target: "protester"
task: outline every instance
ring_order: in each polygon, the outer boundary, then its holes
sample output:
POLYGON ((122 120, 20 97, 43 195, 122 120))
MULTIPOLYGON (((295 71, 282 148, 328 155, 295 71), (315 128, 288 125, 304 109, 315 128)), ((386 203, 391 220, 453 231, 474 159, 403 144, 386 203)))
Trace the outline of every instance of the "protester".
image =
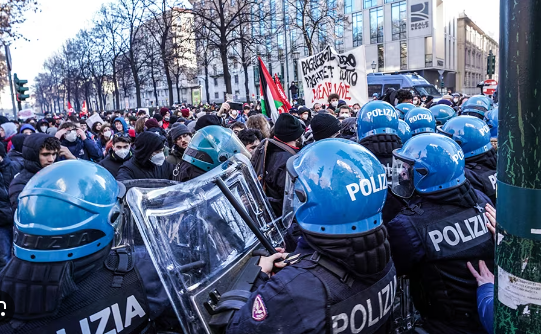
POLYGON ((9 195, 13 213, 17 209, 18 203, 18 196, 30 179, 38 172, 42 169, 54 163, 58 155, 61 154, 68 159, 75 159, 71 152, 65 148, 61 149, 60 141, 53 136, 45 134, 34 134, 25 138, 22 150, 22 155, 24 159, 24 167, 19 174, 15 176, 9 187, 9 195))
POLYGON ((27 135, 21 134, 16 134, 12 139, 12 146, 11 150, 7 153, 8 158, 9 157, 13 164, 17 165, 20 172, 24 166, 24 159, 22 155, 22 150, 24 141, 27 137, 27 135))
POLYGON ((101 157, 105 157, 107 154, 107 146, 112 137, 113 133, 109 124, 108 123, 104 123, 101 127, 99 132, 95 139, 96 145, 101 157))
POLYGON ((245 146, 248 151, 252 154, 255 149, 260 143, 263 138, 263 137, 260 131, 256 129, 245 129, 240 131, 237 135, 239 139, 245 146))
POLYGON ((174 166, 165 160, 164 149, 165 138, 154 132, 145 131, 138 136, 134 142, 135 147, 133 156, 120 167, 116 179, 120 181, 138 179, 164 179, 171 180, 174 166))
POLYGON ((46 119, 42 119, 37 122, 37 126, 36 128, 38 132, 43 133, 47 133, 47 131, 49 128, 49 123, 46 119))
POLYGON ((163 118, 163 122, 161 126, 163 129, 167 129, 168 128, 170 124, 170 120, 171 114, 169 109, 164 107, 163 106, 160 110, 160 114, 163 118))
POLYGON ((55 136, 60 140, 62 145, 68 148, 73 155, 77 158, 97 162, 103 158, 98 149, 96 143, 86 136, 85 132, 75 124, 71 122, 66 122, 61 125, 55 136))
POLYGON ((192 138, 191 132, 189 130, 186 126, 182 124, 178 124, 171 129, 169 135, 172 141, 172 150, 165 160, 175 166, 182 161, 182 157, 184 154, 192 138))
MULTIPOLYGON (((207 126, 216 125, 222 125, 222 121, 221 120, 218 116, 214 115, 203 115, 202 117, 198 118, 194 125, 193 131, 197 131, 207 126)), ((190 127, 188 124, 188 128, 190 127)))
POLYGON ((229 124, 228 127, 229 128, 237 135, 242 130, 246 129, 246 125, 244 123, 240 122, 236 122, 229 124))
MULTIPOLYGON (((161 128, 160 123, 154 118, 150 118, 145 122, 145 126, 146 128, 145 132, 152 132, 156 134, 165 138, 167 134, 163 128, 161 128)), ((157 118, 157 116, 161 117, 161 115, 155 115, 157 118)))
POLYGON ((128 134, 118 133, 114 135, 112 142, 113 146, 105 158, 98 163, 105 168, 116 178, 118 173, 119 168, 127 161, 132 157, 131 146, 131 139, 128 134))
POLYGON ((311 123, 311 127, 314 140, 316 141, 328 138, 334 138, 338 136, 340 132, 341 128, 341 124, 339 120, 333 116, 329 114, 320 113, 314 116, 311 123))
POLYGON ((127 133, 127 132, 129 128, 124 118, 122 117, 119 117, 115 118, 112 124, 112 128, 114 133, 127 133))
POLYGON ((413 101, 413 96, 412 92, 408 89, 400 89, 397 91, 397 95, 396 97, 398 101, 397 100, 397 104, 404 103, 412 103, 413 101))
POLYGON ((2 123, 0 126, 0 139, 2 139, 2 142, 7 152, 11 146, 11 140, 13 136, 17 134, 17 126, 12 122, 5 122, 7 123, 2 123))
POLYGON ((259 130, 264 138, 270 138, 270 127, 269 123, 265 117, 261 114, 256 114, 258 115, 253 115, 249 117, 247 122, 246 124, 247 128, 259 130))

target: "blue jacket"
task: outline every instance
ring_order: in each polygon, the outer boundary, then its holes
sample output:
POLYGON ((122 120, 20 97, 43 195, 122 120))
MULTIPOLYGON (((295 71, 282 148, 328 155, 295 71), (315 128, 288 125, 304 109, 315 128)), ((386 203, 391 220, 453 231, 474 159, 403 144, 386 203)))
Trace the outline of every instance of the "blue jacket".
POLYGON ((64 139, 63 138, 61 144, 67 147, 70 151, 76 158, 90 161, 97 162, 103 157, 99 151, 95 142, 91 139, 87 137, 84 141, 78 137, 75 142, 70 142, 64 139))
POLYGON ((116 121, 120 121, 122 123, 123 127, 123 133, 128 133, 129 128, 123 117, 117 117, 113 122, 111 125, 111 128, 115 134, 121 132, 117 130, 115 124, 116 121))
POLYGON ((486 329, 488 333, 494 333, 493 327, 494 321, 494 312, 493 308, 494 306, 493 302, 494 294, 494 284, 488 283, 480 286, 477 291, 477 303, 479 315, 482 325, 486 329))

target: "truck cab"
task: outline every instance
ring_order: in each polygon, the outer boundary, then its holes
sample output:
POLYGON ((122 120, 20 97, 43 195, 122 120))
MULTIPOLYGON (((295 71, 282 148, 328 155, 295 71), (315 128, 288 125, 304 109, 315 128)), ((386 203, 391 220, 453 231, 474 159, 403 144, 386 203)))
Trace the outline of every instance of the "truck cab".
POLYGON ((373 94, 377 93, 379 98, 388 88, 392 88, 396 90, 401 89, 410 89, 414 95, 423 96, 421 95, 433 96, 435 100, 439 100, 442 96, 438 90, 421 76, 415 73, 411 74, 391 74, 375 73, 367 75, 368 91, 368 96, 373 96, 373 94))

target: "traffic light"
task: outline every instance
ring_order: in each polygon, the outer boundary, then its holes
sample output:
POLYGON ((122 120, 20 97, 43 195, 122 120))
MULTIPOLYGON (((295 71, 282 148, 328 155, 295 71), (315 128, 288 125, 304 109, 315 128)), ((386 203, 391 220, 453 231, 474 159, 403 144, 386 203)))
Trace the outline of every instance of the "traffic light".
POLYGON ((490 76, 495 74, 495 64, 496 56, 494 55, 493 54, 491 49, 487 58, 487 75, 489 75, 490 76))
POLYGON ((30 89, 28 87, 24 87, 24 85, 28 83, 28 80, 22 80, 18 79, 16 72, 14 75, 14 81, 16 94, 17 100, 18 102, 24 101, 31 96, 25 93, 30 89))
POLYGON ((443 79, 440 83, 440 85, 441 89, 445 88, 445 83, 444 85, 443 79))

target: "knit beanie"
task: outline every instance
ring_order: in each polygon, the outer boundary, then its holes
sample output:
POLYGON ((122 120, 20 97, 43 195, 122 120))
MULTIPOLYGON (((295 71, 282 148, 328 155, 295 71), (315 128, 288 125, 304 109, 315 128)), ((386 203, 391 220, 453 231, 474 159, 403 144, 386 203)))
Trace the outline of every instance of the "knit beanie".
POLYGON ((163 116, 160 114, 154 114, 152 118, 153 118, 158 122, 162 121, 163 120, 163 116))
POLYGON ((311 127, 314 139, 317 141, 322 139, 329 138, 341 130, 341 124, 339 120, 330 114, 319 113, 314 116, 311 122, 311 127))
POLYGON ((182 117, 187 118, 189 117, 189 113, 190 113, 189 109, 183 108, 185 109, 181 109, 181 111, 182 117))
POLYGON ((274 128, 274 133, 276 137, 280 140, 284 142, 289 142, 297 140, 304 133, 305 129, 299 120, 295 117, 290 114, 286 113, 281 113, 276 121, 274 128))
POLYGON ((155 119, 151 118, 149 119, 145 122, 145 125, 147 129, 158 127, 159 127, 159 125, 157 121, 155 119))
POLYGON ((165 116, 167 112, 170 112, 168 108, 167 108, 164 107, 160 109, 160 114, 163 118, 165 116))
POLYGON ((191 133, 187 126, 184 125, 177 122, 175 126, 171 128, 170 133, 169 131, 172 140, 175 141, 176 141, 177 138, 185 134, 191 134, 191 133))
POLYGON ((218 116, 214 115, 203 115, 203 116, 197 119, 194 130, 197 131, 207 126, 214 125, 221 125, 221 120, 218 116))

